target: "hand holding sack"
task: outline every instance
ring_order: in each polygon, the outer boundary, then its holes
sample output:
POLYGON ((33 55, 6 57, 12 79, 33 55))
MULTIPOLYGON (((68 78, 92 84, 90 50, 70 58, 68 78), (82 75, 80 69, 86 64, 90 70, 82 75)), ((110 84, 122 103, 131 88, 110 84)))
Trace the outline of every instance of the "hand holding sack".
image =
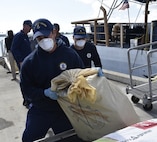
POLYGON ((56 92, 51 90, 51 88, 47 88, 49 89, 45 89, 44 92, 45 96, 46 96, 53 100, 57 100, 58 98, 57 93, 56 92))

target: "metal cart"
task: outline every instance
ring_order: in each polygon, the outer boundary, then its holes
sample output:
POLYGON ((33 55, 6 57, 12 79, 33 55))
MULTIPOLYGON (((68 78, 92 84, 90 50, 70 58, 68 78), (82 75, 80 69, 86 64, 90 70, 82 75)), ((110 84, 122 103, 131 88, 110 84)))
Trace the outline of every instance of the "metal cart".
POLYGON ((132 94, 131 101, 136 104, 137 103, 140 101, 140 98, 143 102, 143 106, 144 110, 148 111, 152 110, 153 107, 152 102, 157 100, 157 79, 152 81, 152 76, 156 76, 157 74, 157 69, 156 72, 152 72, 152 66, 157 66, 157 58, 152 58, 154 54, 156 57, 157 53, 157 49, 151 49, 151 46, 157 44, 157 40, 156 42, 154 42, 137 46, 132 48, 129 48, 127 53, 128 55, 129 74, 130 76, 130 86, 127 86, 126 91, 127 94, 132 94), (132 66, 131 59, 132 59, 131 56, 132 54, 130 53, 134 50, 139 51, 141 51, 147 48, 148 50, 147 46, 148 47, 152 50, 147 51, 146 60, 146 64, 142 65, 132 66), (133 82, 133 71, 144 67, 147 68, 148 76, 148 81, 139 85, 134 85, 133 82))

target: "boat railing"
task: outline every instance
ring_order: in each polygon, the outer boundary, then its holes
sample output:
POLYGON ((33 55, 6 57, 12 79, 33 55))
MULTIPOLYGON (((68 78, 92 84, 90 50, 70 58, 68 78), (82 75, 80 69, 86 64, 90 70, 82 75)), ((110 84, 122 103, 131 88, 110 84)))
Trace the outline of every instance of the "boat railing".
POLYGON ((96 46, 99 41, 100 41, 106 44, 106 46, 109 46, 109 38, 108 29, 107 16, 105 8, 101 6, 100 8, 103 12, 103 15, 105 15, 101 18, 96 18, 92 19, 84 20, 79 21, 71 22, 71 24, 75 24, 75 26, 80 25, 80 24, 84 26, 85 25, 90 25, 90 28, 92 24, 93 26, 93 33, 90 34, 94 35, 93 41, 96 46), (98 38, 98 34, 104 36, 104 38, 102 39, 98 39, 97 36, 98 38), (101 21, 103 21, 104 24, 102 25, 98 23, 101 21), (96 30, 99 28, 103 29, 102 30, 101 32, 100 30, 100 32, 96 30))
POLYGON ((149 49, 151 46, 156 45, 157 45, 157 41, 154 42, 145 44, 144 44, 134 47, 128 49, 127 53, 128 59, 129 72, 130 80, 130 87, 133 88, 134 88, 133 81, 133 71, 144 67, 147 67, 148 71, 148 76, 149 90, 151 93, 151 77, 157 75, 157 70, 156 73, 152 73, 152 71, 151 70, 153 65, 156 64, 157 66, 157 61, 150 60, 152 59, 150 58, 154 55, 152 54, 157 54, 157 49, 150 49, 147 53, 147 57, 146 55, 147 61, 147 62, 142 65, 137 65, 132 67, 131 58, 131 51, 136 50, 142 50, 149 49))
POLYGON ((105 31, 104 33, 105 29, 104 31, 104 25, 98 24, 105 18, 94 18, 96 19, 91 19, 80 21, 76 21, 71 23, 71 24, 75 24, 75 26, 82 25, 87 27, 87 25, 90 29, 90 30, 87 34, 92 37, 88 37, 93 40, 94 44, 97 45, 98 43, 99 42, 106 43, 106 39, 104 38, 105 36, 105 31), (98 36, 103 37, 102 39, 97 37, 100 37, 98 36), (102 28, 102 32, 101 30, 102 28))

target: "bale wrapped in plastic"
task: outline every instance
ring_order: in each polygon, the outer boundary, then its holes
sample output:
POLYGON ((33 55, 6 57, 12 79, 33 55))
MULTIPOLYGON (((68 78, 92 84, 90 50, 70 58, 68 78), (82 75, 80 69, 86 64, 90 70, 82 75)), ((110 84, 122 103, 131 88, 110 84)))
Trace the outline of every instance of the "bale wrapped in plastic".
POLYGON ((104 76, 99 78, 97 75, 98 70, 93 68, 89 68, 87 69, 73 69, 65 71, 51 81, 51 89, 58 92, 59 97, 58 102, 70 121, 78 136, 82 139, 86 141, 92 141, 97 139, 105 135, 138 122, 141 122, 133 107, 127 96, 114 84, 110 81, 104 76))

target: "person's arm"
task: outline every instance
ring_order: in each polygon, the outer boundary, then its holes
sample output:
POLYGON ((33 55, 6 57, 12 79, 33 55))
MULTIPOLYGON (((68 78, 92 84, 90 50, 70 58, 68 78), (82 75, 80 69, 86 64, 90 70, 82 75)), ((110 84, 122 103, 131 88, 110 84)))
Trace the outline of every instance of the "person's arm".
POLYGON ((5 47, 8 53, 8 40, 9 39, 5 38, 5 47))
POLYGON ((98 53, 95 45, 93 43, 92 48, 92 59, 94 63, 95 67, 99 67, 102 68, 102 65, 99 54, 98 53))
POLYGON ((44 88, 41 88, 37 87, 35 81, 34 82, 33 68, 29 62, 24 62, 21 69, 20 78, 20 86, 22 94, 28 98, 32 101, 36 101, 47 98, 44 94, 44 88))
POLYGON ((16 61, 20 64, 20 62, 24 61, 23 60, 21 52, 21 49, 20 49, 22 45, 22 38, 21 40, 20 35, 18 35, 14 37, 13 42, 11 47, 11 51, 16 61))
POLYGON ((66 44, 69 48, 70 44, 69 40, 66 36, 65 38, 66 44))

